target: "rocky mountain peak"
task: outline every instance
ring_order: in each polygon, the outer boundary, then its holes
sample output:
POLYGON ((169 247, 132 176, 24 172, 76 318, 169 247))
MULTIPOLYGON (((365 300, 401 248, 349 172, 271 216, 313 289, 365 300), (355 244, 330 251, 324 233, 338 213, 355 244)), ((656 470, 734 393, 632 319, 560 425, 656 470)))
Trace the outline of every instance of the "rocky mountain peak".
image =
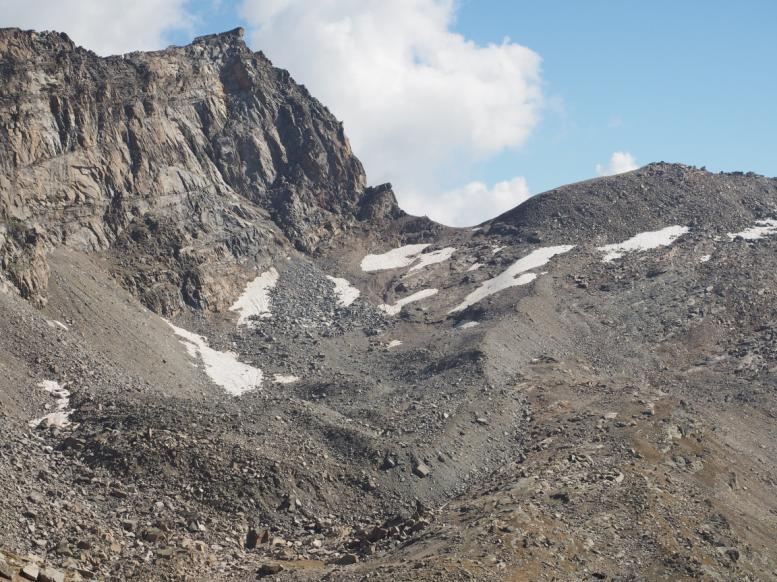
POLYGON ((11 580, 379 580, 771 580, 777 574, 777 438, 777 181, 752 174, 715 174, 689 166, 660 163, 622 174, 556 188, 474 228, 449 228, 402 212, 390 184, 370 187, 337 119, 284 71, 244 44, 241 30, 199 38, 188 46, 103 58, 75 46, 64 34, 0 30, 0 498, 0 578, 11 580))
POLYGON ((245 29, 242 27, 236 27, 236 28, 228 31, 195 37, 192 44, 240 45, 245 46, 245 29))
MULTIPOLYGON (((308 252, 361 218, 380 219, 381 212, 396 213, 395 200, 377 210, 361 164, 351 150, 341 123, 285 71, 273 67, 269 60, 245 47, 242 29, 199 38, 185 47, 105 58, 75 47, 65 35, 8 29, 0 31, 0 69, 4 74, 0 93, 0 220, 14 219, 39 232, 45 245, 107 251, 121 244, 125 260, 137 246, 130 235, 150 219, 161 228, 181 231, 174 238, 190 241, 199 254, 208 255, 211 249, 224 244, 232 261, 264 262, 270 237, 308 252)), ((198 274, 210 268, 208 259, 197 259, 198 274)), ((179 309, 166 301, 164 311, 179 309)), ((171 270, 183 268, 177 259, 171 270)))

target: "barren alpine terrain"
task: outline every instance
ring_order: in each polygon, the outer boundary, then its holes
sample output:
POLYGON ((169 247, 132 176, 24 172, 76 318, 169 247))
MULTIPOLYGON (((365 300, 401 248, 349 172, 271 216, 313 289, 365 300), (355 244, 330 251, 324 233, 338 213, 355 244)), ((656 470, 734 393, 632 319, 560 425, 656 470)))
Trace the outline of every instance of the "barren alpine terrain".
POLYGON ((656 163, 630 173, 557 188, 475 228, 454 229, 402 212, 389 185, 370 186, 338 120, 285 72, 245 46, 240 29, 157 52, 102 58, 73 44, 64 34, 1 29, 0 34, 0 546, 0 579, 57 582, 83 580, 557 580, 777 580, 777 284, 777 180, 751 174, 716 174, 683 165, 656 163))

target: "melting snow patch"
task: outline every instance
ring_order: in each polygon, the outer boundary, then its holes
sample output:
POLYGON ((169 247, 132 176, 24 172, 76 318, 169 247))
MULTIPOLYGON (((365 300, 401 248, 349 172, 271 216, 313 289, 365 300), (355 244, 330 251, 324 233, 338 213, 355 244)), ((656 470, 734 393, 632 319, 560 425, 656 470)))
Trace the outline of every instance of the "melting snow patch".
POLYGON ((703 256, 699 259, 701 263, 705 263, 710 261, 712 257, 712 256, 708 254, 703 256))
POLYGON ((55 381, 46 380, 37 385, 56 398, 56 410, 42 417, 29 422, 29 426, 36 428, 42 424, 46 428, 54 427, 59 428, 65 428, 71 424, 69 418, 73 411, 71 408, 69 411, 70 396, 70 392, 55 381))
POLYGON ((537 275, 533 273, 527 273, 527 271, 543 266, 554 256, 568 252, 573 249, 575 245, 562 245, 537 249, 517 261, 501 274, 485 282, 473 292, 469 294, 461 304, 449 311, 451 313, 463 310, 485 298, 498 292, 511 287, 525 285, 536 279, 537 275))
POLYGON ((456 250, 454 247, 447 247, 442 249, 422 254, 418 257, 418 261, 410 270, 410 272, 422 269, 430 265, 440 263, 450 259, 456 250))
POLYGON ((260 275, 247 285, 242 295, 238 299, 229 309, 231 311, 237 311, 240 313, 238 321, 238 325, 243 325, 249 323, 251 317, 257 316, 265 318, 271 316, 270 309, 270 291, 277 283, 279 277, 278 272, 273 268, 271 268, 260 275))
POLYGON ((403 342, 399 340, 392 340, 387 344, 387 348, 391 349, 392 348, 400 346, 403 342))
POLYGON ((206 372, 213 382, 234 396, 239 396, 247 392, 260 387, 263 379, 262 370, 243 363, 238 360, 237 354, 230 352, 220 352, 209 347, 204 337, 175 326, 171 323, 167 322, 177 335, 182 338, 182 342, 191 356, 200 358, 203 363, 206 372))
POLYGON ((427 298, 435 295, 438 293, 438 289, 425 289, 399 300, 393 305, 384 304, 379 306, 378 307, 389 315, 397 315, 402 309, 407 304, 427 298))
POLYGON ((739 238, 746 240, 757 240, 769 236, 777 234, 777 220, 771 219, 756 221, 756 226, 750 228, 738 233, 728 233, 728 237, 732 240, 739 238))
POLYGON ((278 384, 290 384, 298 382, 300 380, 299 377, 292 375, 288 375, 274 374, 274 382, 278 384))
POLYGON ((684 226, 670 226, 660 230, 640 233, 625 241, 618 243, 598 247, 597 250, 604 252, 603 262, 611 262, 616 259, 623 257, 625 253, 630 252, 644 251, 664 246, 671 245, 679 237, 689 232, 689 228, 684 226))
POLYGON ((430 244, 415 244, 413 245, 406 245, 379 255, 366 255, 361 262, 362 271, 369 272, 407 267, 414 263, 417 258, 430 244))
POLYGON ((469 329, 475 327, 479 325, 479 322, 475 321, 466 321, 464 322, 459 323, 454 327, 457 329, 469 329))
POLYGON ((360 291, 355 287, 346 279, 327 276, 327 277, 334 285, 334 290, 337 297, 337 302, 339 306, 344 307, 350 306, 360 295, 360 291))
POLYGON ((483 266, 483 264, 477 262, 473 264, 467 269, 467 272, 475 271, 483 266))

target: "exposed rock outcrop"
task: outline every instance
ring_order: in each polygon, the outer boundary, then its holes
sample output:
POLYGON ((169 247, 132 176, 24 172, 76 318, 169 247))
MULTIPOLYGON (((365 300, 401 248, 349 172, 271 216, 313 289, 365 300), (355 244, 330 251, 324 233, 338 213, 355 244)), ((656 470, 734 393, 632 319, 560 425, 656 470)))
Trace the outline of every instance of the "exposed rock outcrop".
MULTIPOLYGON (((252 53, 244 43, 242 30, 198 38, 189 46, 103 58, 76 46, 63 34, 3 29, 0 38, 0 221, 19 220, 40 232, 45 244, 90 250, 121 248, 121 263, 140 271, 151 264, 168 271, 155 298, 139 293, 153 309, 170 312, 186 304, 201 308, 219 308, 227 300, 206 282, 222 275, 223 263, 249 260, 258 263, 288 242, 308 252, 361 216, 367 219, 397 212, 395 203, 387 211, 363 210, 375 207, 371 190, 365 203, 365 170, 352 152, 340 122, 285 71, 276 68, 260 53, 252 53), (176 252, 154 253, 151 245, 176 252)), ((139 286, 133 273, 127 282, 131 290, 139 286)), ((34 293, 43 293, 45 280, 39 279, 34 293)))

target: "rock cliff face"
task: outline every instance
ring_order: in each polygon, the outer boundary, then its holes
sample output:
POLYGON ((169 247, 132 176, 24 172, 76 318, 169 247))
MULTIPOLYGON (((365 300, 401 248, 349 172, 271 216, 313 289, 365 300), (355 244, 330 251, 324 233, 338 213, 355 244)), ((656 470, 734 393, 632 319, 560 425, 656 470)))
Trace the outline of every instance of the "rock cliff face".
MULTIPOLYGON (((148 281, 127 275, 126 281, 152 308, 171 313, 186 304, 200 308, 222 308, 226 300, 208 281, 224 277, 226 265, 247 260, 260 264, 287 243, 309 252, 358 218, 374 219, 397 208, 391 194, 387 208, 375 206, 375 195, 365 190, 365 172, 351 150, 341 125, 328 110, 260 53, 252 53, 244 44, 242 30, 199 38, 186 47, 103 58, 76 46, 65 35, 5 29, 0 34, 0 222, 16 221, 47 245, 86 250, 121 249, 121 265, 148 272, 148 266, 165 273, 152 297, 147 295, 148 281), (156 245, 173 254, 153 252, 156 245)), ((22 292, 44 294, 45 276, 30 270, 22 292)))

